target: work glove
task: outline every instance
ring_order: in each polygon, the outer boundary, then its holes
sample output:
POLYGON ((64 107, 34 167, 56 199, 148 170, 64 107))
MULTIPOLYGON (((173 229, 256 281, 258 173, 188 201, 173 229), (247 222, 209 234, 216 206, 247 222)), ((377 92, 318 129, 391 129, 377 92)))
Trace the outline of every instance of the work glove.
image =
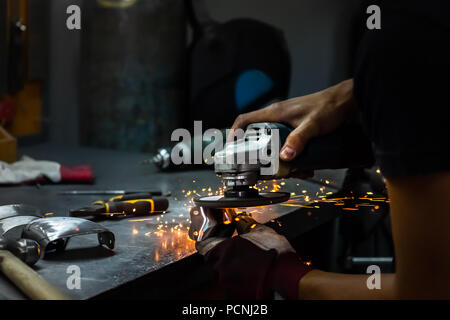
POLYGON ((286 299, 298 299, 298 285, 301 278, 313 269, 300 259, 286 238, 280 235, 270 228, 263 225, 258 225, 249 232, 232 238, 209 238, 197 243, 196 247, 200 254, 204 256, 206 262, 218 275, 220 284, 236 299, 271 299, 277 293, 286 299))

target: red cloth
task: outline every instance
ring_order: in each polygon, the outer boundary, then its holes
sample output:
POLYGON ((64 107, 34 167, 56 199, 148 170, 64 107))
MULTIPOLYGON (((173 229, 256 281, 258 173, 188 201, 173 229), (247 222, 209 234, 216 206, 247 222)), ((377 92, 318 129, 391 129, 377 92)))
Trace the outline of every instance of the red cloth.
POLYGON ((0 101, 0 124, 6 125, 11 124, 13 120, 16 113, 17 107, 16 103, 13 101, 7 100, 3 100, 5 101, 0 101))
POLYGON ((61 175, 61 179, 60 183, 93 183, 94 179, 92 167, 88 165, 82 165, 74 167, 68 167, 61 165, 60 170, 61 175))

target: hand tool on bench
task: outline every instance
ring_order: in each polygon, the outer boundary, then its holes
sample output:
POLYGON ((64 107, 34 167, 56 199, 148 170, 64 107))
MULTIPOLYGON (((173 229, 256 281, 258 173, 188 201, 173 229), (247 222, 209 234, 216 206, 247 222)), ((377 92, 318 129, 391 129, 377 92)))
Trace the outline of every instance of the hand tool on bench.
POLYGON ((248 126, 244 135, 235 141, 228 142, 222 151, 216 153, 214 163, 216 174, 222 179, 224 186, 224 195, 206 197, 194 199, 196 207, 191 210, 191 229, 197 231, 198 234, 206 234, 208 228, 221 230, 220 224, 232 224, 234 215, 232 209, 269 205, 283 202, 289 200, 291 194, 284 192, 259 192, 254 186, 261 180, 279 179, 288 177, 294 170, 306 170, 333 169, 355 167, 365 167, 373 165, 374 159, 370 143, 359 125, 345 125, 339 128, 334 133, 311 139, 299 156, 291 162, 285 162, 278 159, 280 153, 270 149, 273 145, 281 149, 292 129, 280 123, 256 123, 248 126), (269 167, 272 161, 280 161, 276 171, 268 175, 262 173, 262 169, 269 167), (270 162, 261 155, 269 155, 270 162), (236 159, 246 160, 239 163, 236 159), (200 227, 194 226, 198 223, 200 227), (196 212, 198 216, 194 217, 196 212))
POLYGON ((97 202, 90 206, 73 210, 70 211, 70 215, 76 217, 109 217, 118 218, 150 215, 154 213, 160 213, 165 211, 168 209, 169 205, 168 199, 163 197, 153 197, 155 198, 139 199, 119 200, 105 202, 101 201, 97 202))
MULTIPOLYGON (((208 159, 202 159, 202 165, 194 164, 195 157, 194 159, 195 146, 200 145, 202 154, 206 148, 212 144, 220 144, 221 147, 225 143, 226 135, 225 130, 220 130, 222 137, 222 141, 216 141, 215 136, 197 135, 187 142, 181 141, 170 147, 166 147, 158 149, 156 154, 152 158, 144 160, 142 165, 153 164, 159 169, 166 172, 184 170, 191 170, 200 169, 212 164, 212 159, 208 164, 208 159), (173 154, 184 157, 186 156, 190 161, 190 164, 185 163, 181 165, 175 165, 172 159, 173 154)), ((214 154, 210 155, 214 157, 214 154)))
POLYGON ((163 194, 163 192, 158 190, 153 191, 143 190, 69 190, 65 191, 62 191, 57 194, 64 195, 123 195, 136 194, 147 193, 152 195, 153 196, 170 196, 170 192, 167 192, 163 194))
POLYGON ((26 263, 33 264, 39 259, 40 253, 39 245, 35 241, 27 239, 22 239, 18 241, 10 240, 0 236, 0 271, 22 291, 25 295, 31 299, 40 300, 67 300, 68 298, 44 279, 35 271, 29 267, 26 263))
POLYGON ((110 198, 106 200, 101 200, 93 202, 93 204, 96 204, 103 205, 107 202, 115 202, 131 200, 146 199, 151 199, 155 196, 158 196, 153 193, 147 193, 136 193, 121 195, 115 196, 110 198))

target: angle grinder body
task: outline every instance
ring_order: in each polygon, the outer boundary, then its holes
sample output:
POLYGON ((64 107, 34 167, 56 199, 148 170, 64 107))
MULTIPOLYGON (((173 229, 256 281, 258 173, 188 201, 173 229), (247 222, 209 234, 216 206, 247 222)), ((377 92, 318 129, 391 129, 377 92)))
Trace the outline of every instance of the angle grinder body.
POLYGON ((279 192, 259 193, 255 186, 259 180, 265 180, 287 178, 294 170, 311 170, 367 167, 373 165, 374 159, 370 142, 359 125, 345 125, 330 134, 314 138, 309 141, 300 155, 290 162, 286 162, 279 159, 280 150, 293 129, 281 123, 256 123, 248 126, 245 132, 235 135, 235 140, 227 143, 222 151, 216 153, 214 159, 215 173, 222 179, 225 191, 223 196, 206 197, 193 200, 197 206, 212 208, 237 208, 250 207, 274 204, 289 200, 289 193, 279 192))

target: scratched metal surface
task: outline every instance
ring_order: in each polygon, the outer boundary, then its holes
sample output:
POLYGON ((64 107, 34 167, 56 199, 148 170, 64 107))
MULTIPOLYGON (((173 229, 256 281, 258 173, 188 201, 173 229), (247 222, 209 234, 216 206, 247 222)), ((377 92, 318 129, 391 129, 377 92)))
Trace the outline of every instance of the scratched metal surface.
MULTIPOLYGON (((53 216, 68 216, 68 209, 87 205, 102 196, 78 196, 58 195, 58 191, 76 189, 159 189, 172 192, 169 209, 167 213, 150 217, 98 221, 104 226, 110 229, 116 235, 116 248, 112 251, 99 246, 95 236, 80 236, 71 239, 64 253, 50 255, 36 264, 35 269, 46 279, 74 299, 88 299, 176 262, 195 253, 194 243, 188 239, 187 230, 191 197, 208 193, 208 188, 215 190, 220 187, 220 182, 211 170, 206 170, 172 173, 160 173, 152 166, 144 166, 139 163, 149 155, 143 154, 85 148, 72 149, 47 145, 41 145, 20 149, 21 153, 35 158, 57 161, 67 165, 89 164, 93 166, 96 177, 96 185, 58 185, 7 187, 0 187, 0 205, 22 203, 36 206, 44 212, 54 212, 53 216), (66 271, 69 265, 78 265, 81 270, 81 290, 68 290, 66 284, 68 275, 66 271)), ((323 221, 331 219, 330 215, 318 214, 307 216, 299 211, 304 195, 313 196, 336 190, 331 187, 325 188, 316 183, 293 179, 275 183, 283 190, 295 193, 291 202, 286 205, 275 205, 251 210, 256 220, 264 223, 290 213, 298 213, 304 221, 294 229, 300 234, 323 221)), ((0 274, 0 298, 20 299, 24 296, 18 292, 0 274)), ((273 187, 273 181, 264 183, 269 189, 273 187)))

